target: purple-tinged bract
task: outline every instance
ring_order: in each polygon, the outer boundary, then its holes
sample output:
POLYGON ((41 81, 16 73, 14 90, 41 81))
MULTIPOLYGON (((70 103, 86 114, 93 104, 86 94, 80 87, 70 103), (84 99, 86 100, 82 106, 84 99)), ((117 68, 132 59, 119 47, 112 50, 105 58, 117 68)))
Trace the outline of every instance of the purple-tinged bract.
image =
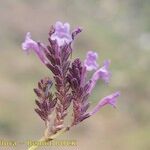
POLYGON ((82 32, 82 28, 79 27, 75 29, 72 33, 72 39, 74 40, 77 35, 81 32, 82 32))

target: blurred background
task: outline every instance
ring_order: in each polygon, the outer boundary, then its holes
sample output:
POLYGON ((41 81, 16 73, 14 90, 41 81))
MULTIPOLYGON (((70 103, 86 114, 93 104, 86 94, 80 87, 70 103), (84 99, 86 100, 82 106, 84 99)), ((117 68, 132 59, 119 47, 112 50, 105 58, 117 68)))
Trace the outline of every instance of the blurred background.
MULTIPOLYGON (((104 108, 97 114, 76 127, 59 139, 77 140, 78 147, 56 147, 54 149, 71 150, 135 150, 150 150, 150 61, 150 0, 96 0, 53 0, 1 0, 0 3, 0 139, 14 140, 19 141, 25 141, 31 139, 38 140, 43 134, 44 124, 34 111, 35 106, 34 102, 35 96, 33 89, 41 78, 51 75, 48 70, 38 59, 34 54, 26 56, 21 49, 21 44, 24 40, 26 32, 30 31, 34 40, 39 40, 48 45, 48 33, 50 26, 59 20, 63 22, 70 22, 72 29, 81 26, 84 30, 75 41, 73 57, 80 57, 84 60, 87 50, 95 50, 99 55, 99 62, 102 66, 103 59, 111 59, 111 66, 112 78, 109 85, 105 85, 101 82, 99 82, 90 99, 92 106, 95 106, 98 101, 103 97, 117 90, 121 90, 121 96, 118 101, 118 110, 108 106, 104 108)), ((26 149, 26 145, 19 145, 16 149, 26 149)), ((0 147, 0 149, 14 149, 5 147, 0 147)))

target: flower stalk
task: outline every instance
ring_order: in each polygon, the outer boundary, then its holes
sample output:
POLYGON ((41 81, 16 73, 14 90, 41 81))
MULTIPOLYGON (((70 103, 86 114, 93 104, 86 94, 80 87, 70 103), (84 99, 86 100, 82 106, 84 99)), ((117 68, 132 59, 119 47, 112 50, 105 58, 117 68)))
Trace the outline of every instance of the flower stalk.
MULTIPOLYGON (((42 79, 38 82, 38 86, 33 90, 36 94, 37 98, 35 101, 37 108, 35 108, 35 111, 44 122, 46 130, 45 129, 44 136, 39 140, 41 141, 48 142, 56 138, 74 126, 80 123, 91 116, 98 112, 102 107, 108 104, 116 108, 116 103, 117 99, 120 95, 119 91, 114 93, 101 99, 97 105, 88 113, 88 109, 90 106, 89 97, 91 94, 98 81, 101 80, 108 84, 110 80, 111 74, 109 70, 110 60, 105 60, 103 64, 100 68, 97 62, 98 56, 97 52, 89 51, 87 52, 86 59, 82 62, 79 57, 74 60, 70 57, 73 51, 72 44, 74 41, 76 36, 83 30, 79 27, 72 32, 70 32, 70 27, 69 23, 61 23, 59 20, 55 25, 50 28, 48 42, 49 40, 49 45, 45 46, 42 42, 36 42, 31 39, 31 35, 28 31, 25 40, 22 45, 23 50, 28 53, 32 50, 38 57, 41 61, 51 72, 53 74, 52 77, 46 77, 42 79), (72 119, 71 124, 65 125, 65 119, 69 113, 68 110, 71 104, 73 105, 72 112, 72 119), (87 77, 88 71, 95 71, 92 76, 90 80, 87 77), (54 91, 50 90, 54 87, 54 91)), ((35 145, 36 146, 32 146, 27 150, 34 150, 39 147, 35 145)))
MULTIPOLYGON (((55 139, 60 136, 67 131, 68 131, 68 128, 65 128, 55 134, 52 135, 48 137, 43 136, 38 142, 49 142, 55 139)), ((34 145, 28 148, 28 150, 34 150, 38 149, 39 145, 38 147, 38 143, 37 145, 34 145)))

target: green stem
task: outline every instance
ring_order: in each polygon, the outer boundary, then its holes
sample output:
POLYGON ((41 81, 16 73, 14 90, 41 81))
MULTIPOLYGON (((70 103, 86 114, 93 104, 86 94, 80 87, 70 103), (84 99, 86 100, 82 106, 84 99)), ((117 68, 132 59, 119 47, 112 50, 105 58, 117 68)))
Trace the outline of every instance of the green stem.
MULTIPOLYGON (((61 130, 55 134, 54 134, 47 138, 43 137, 38 141, 40 142, 49 142, 55 139, 59 136, 69 130, 67 129, 69 128, 65 128, 61 130)), ((38 144, 36 145, 34 145, 28 148, 28 150, 38 150, 36 149, 40 146, 38 144)))

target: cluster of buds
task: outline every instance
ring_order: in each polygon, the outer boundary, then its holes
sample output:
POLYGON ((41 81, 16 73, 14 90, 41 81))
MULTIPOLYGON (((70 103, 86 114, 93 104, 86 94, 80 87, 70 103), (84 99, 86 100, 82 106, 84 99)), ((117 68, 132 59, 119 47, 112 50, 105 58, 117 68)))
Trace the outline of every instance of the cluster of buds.
POLYGON ((106 59, 100 68, 97 62, 98 55, 96 52, 90 51, 87 52, 86 58, 83 62, 78 58, 74 60, 71 60, 71 55, 73 51, 72 44, 76 37, 82 30, 80 27, 71 32, 70 31, 70 25, 67 23, 56 22, 56 24, 51 27, 49 34, 49 45, 47 46, 40 42, 36 42, 32 40, 29 31, 26 35, 25 41, 22 44, 22 48, 25 52, 29 53, 31 51, 35 52, 41 61, 53 74, 53 78, 47 77, 39 81, 38 86, 34 90, 38 98, 39 99, 35 101, 37 106, 35 110, 36 112, 46 124, 46 131, 45 136, 49 136, 55 134, 59 131, 65 128, 69 129, 74 126, 91 116, 100 110, 104 106, 108 104, 116 108, 116 103, 117 99, 120 94, 118 91, 101 99, 97 105, 90 111, 88 113, 88 108, 90 107, 89 98, 90 95, 99 80, 103 80, 107 84, 110 80, 111 74, 109 70, 110 61, 106 59), (72 119, 70 124, 65 126, 65 118, 68 114, 68 108, 72 103, 72 119), (92 77, 88 81, 87 76, 89 71, 94 71, 92 77), (55 89, 52 94, 51 88, 54 83, 55 89))

